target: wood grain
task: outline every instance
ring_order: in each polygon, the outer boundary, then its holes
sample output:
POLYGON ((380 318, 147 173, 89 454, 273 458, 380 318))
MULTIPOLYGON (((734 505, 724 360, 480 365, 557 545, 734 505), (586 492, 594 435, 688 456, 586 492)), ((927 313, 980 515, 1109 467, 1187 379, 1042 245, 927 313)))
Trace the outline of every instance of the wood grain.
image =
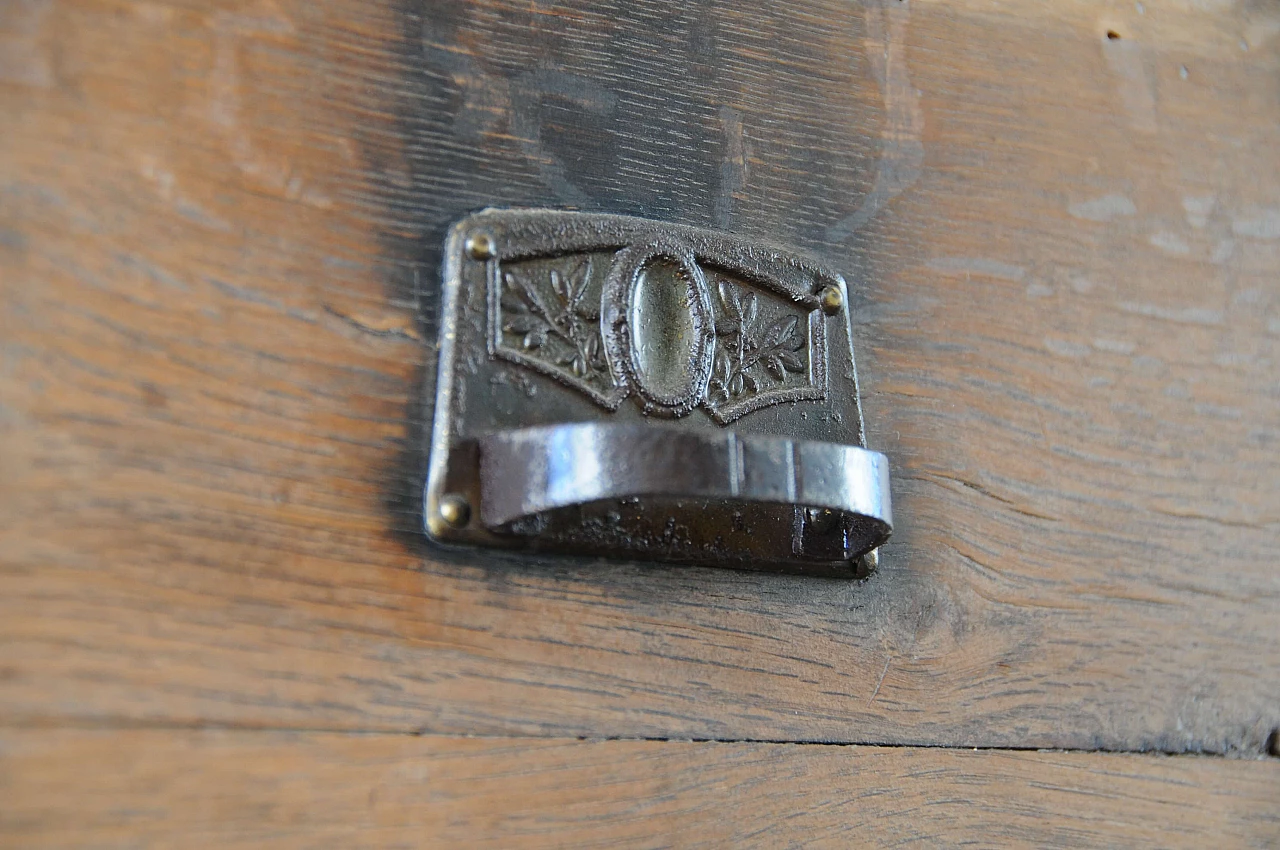
POLYGON ((799 745, 484 739, 276 732, 178 731, 91 732, 67 730, 0 735, 0 845, 31 848, 212 846, 223 847, 600 847, 962 846, 1227 848, 1273 847, 1280 842, 1280 762, 1230 761, 1216 758, 799 745))
POLYGON ((0 10, 0 500, 0 711, 10 723, 134 722, 503 735, 668 737, 1257 753, 1280 720, 1280 388, 1275 351, 1280 332, 1280 14, 1269 3, 941 2, 466 3, 46 0, 0 10), (416 528, 439 241, 449 221, 486 204, 574 206, 653 216, 786 243, 846 272, 853 290, 871 444, 891 456, 898 528, 878 574, 864 585, 635 564, 537 560, 426 549, 416 528))

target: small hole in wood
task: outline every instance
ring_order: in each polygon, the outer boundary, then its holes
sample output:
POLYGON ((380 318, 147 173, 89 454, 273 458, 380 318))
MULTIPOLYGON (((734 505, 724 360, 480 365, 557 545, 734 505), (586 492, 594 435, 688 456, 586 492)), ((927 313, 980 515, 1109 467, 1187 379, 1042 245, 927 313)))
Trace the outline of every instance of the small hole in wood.
POLYGON ((1276 757, 1280 757, 1280 728, 1272 730, 1266 741, 1266 753, 1271 756, 1276 757))
POLYGON ((1106 38, 1113 41, 1121 39, 1121 36, 1117 31, 1113 30, 1107 30, 1106 34, 1106 38))

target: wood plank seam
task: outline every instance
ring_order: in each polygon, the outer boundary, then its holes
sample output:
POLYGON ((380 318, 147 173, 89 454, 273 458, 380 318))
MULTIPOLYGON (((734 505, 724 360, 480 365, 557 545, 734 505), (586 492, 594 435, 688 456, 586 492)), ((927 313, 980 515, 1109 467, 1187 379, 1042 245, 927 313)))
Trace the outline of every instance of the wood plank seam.
MULTIPOLYGON (((962 752, 1056 753, 1158 756, 1253 761, 1280 758, 1280 728, 1268 735, 1264 749, 1259 754, 1236 750, 1226 753, 1206 751, 1015 746, 952 745, 923 742, 879 742, 867 740, 848 741, 796 738, 730 738, 622 735, 584 735, 580 736, 475 734, 460 736, 470 740, 495 740, 674 743, 679 744, 746 744, 925 750, 952 750, 962 752)), ((25 731, 143 732, 150 731, 259 733, 266 734, 313 734, 358 736, 373 735, 404 738, 451 737, 429 730, 362 729, 337 727, 164 721, 58 716, 56 717, 0 718, 0 731, 25 731)))
POLYGON ((1229 848, 1273 848, 1280 839, 1280 762, 1246 762, 1213 758, 895 748, 487 738, 167 731, 97 732, 57 730, 0 731, 0 845, 32 848, 206 846, 230 847, 577 846, 706 847, 849 846, 961 846, 1229 848))

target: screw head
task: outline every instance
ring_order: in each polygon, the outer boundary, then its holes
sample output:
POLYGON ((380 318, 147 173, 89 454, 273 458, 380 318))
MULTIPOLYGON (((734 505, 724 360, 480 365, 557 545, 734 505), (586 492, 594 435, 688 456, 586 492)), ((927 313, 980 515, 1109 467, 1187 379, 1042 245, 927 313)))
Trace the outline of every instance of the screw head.
POLYGON ((467 252, 473 259, 482 261, 490 259, 496 255, 497 249, 496 241, 491 234, 484 232, 478 232, 468 236, 465 242, 465 248, 467 252))
POLYGON ((452 528, 462 528, 468 524, 471 513, 471 506, 462 494, 452 493, 442 497, 438 506, 438 512, 441 519, 452 528))
POLYGON ((818 294, 823 312, 829 315, 835 315, 844 307, 844 296, 842 291, 838 286, 832 285, 828 285, 821 290, 818 294))

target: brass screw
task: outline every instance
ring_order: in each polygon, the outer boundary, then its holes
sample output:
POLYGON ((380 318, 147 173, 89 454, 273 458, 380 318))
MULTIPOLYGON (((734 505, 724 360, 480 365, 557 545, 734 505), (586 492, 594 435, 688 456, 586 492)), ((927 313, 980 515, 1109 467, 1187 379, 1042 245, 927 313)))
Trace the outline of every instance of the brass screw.
POLYGON ((828 285, 819 292, 819 297, 822 309, 827 315, 835 315, 844 307, 844 298, 842 290, 837 285, 828 285))
POLYGON ((461 528, 467 525, 470 518, 471 508, 465 497, 459 494, 453 493, 442 497, 438 506, 438 513, 446 524, 454 528, 461 528))
POLYGON ((480 232, 471 235, 466 239, 465 246, 466 251, 473 259, 481 261, 488 260, 494 257, 497 251, 496 241, 490 233, 480 232))

